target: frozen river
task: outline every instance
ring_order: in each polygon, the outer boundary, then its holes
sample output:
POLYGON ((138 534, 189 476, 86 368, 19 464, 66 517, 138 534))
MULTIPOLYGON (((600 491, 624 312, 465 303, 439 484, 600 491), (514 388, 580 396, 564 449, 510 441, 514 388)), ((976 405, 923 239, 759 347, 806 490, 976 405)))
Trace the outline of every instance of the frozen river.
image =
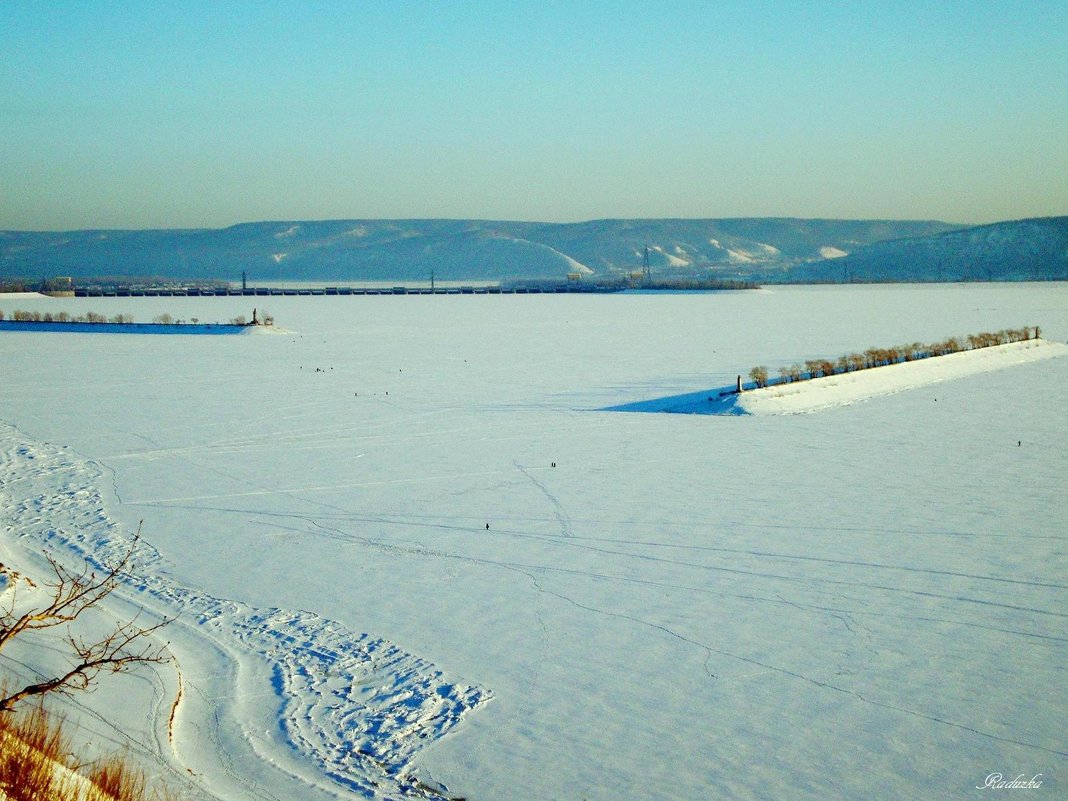
MULTIPOLYGON (((1068 341, 1068 284, 1056 284, 800 287, 695 295, 301 297, 266 299, 282 333, 223 337, 0 333, 6 559, 29 559, 41 545, 89 554, 144 527, 144 582, 123 589, 124 603, 181 616, 171 636, 180 669, 84 699, 84 726, 137 731, 141 756, 219 798, 464 797, 471 799, 817 799, 980 798, 988 774, 1042 776, 1042 797, 1063 795, 1068 767, 1068 624, 1066 358, 1041 361, 805 415, 721 417, 603 412, 605 407, 729 386, 759 363, 771 368, 881 346, 1038 324, 1047 340, 1068 341), (165 718, 182 686, 175 731, 165 718), (76 542, 79 528, 107 533, 76 542)), ((251 315, 250 298, 0 298, 0 308, 177 317, 207 322, 251 315)))

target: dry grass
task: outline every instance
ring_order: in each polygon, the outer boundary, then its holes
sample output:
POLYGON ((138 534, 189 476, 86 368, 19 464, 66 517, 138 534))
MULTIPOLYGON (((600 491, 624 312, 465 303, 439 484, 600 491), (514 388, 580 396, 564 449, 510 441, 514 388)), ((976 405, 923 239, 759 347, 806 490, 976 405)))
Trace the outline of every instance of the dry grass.
POLYGON ((149 788, 143 773, 122 756, 108 756, 77 772, 70 761, 70 740, 64 733, 62 720, 51 718, 40 704, 24 710, 0 714, 0 800, 13 801, 177 801, 176 797, 165 789, 149 788))
POLYGON ((127 760, 117 756, 112 756, 94 765, 89 771, 88 776, 91 783, 107 798, 117 801, 139 801, 146 798, 146 782, 143 773, 131 767, 127 760))

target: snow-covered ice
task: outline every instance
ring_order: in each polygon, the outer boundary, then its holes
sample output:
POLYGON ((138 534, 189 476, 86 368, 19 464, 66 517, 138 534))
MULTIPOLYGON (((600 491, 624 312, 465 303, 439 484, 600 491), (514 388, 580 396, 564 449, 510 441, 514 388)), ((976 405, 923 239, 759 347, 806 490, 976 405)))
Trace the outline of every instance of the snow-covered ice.
MULTIPOLYGON (((1051 358, 931 383, 810 414, 685 415, 613 413, 603 409, 727 386, 755 364, 790 364, 878 345, 1038 324, 1052 344, 1068 340, 1068 285, 816 287, 685 295, 270 298, 266 306, 290 335, 216 338, 14 333, 0 335, 0 484, 3 563, 39 572, 42 548, 68 559, 106 559, 144 524, 137 568, 114 602, 114 611, 180 616, 166 631, 177 664, 147 675, 109 678, 68 710, 94 740, 123 742, 190 793, 226 799, 428 798, 980 798, 989 773, 1043 775, 1042 798, 1064 792, 1068 573, 1064 512, 1066 359, 1051 358)), ((249 313, 241 299, 0 299, 0 307, 131 313, 141 321, 166 311, 211 321, 249 313)), ((28 672, 39 655, 31 650, 3 669, 28 672)))

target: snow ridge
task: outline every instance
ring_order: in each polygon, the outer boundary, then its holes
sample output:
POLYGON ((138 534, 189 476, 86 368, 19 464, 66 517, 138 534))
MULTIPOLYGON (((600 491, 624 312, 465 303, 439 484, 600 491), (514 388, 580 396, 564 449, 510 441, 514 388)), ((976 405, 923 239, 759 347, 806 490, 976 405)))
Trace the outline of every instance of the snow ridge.
POLYGON ((114 562, 134 547, 133 570, 122 579, 137 604, 154 598, 162 615, 179 616, 173 625, 188 626, 198 637, 211 637, 237 662, 250 657, 268 662, 274 692, 281 698, 278 725, 291 749, 320 768, 332 781, 368 799, 445 797, 416 778, 411 763, 421 748, 452 730, 467 712, 490 700, 486 689, 450 682, 437 667, 383 639, 350 631, 341 625, 304 610, 260 609, 178 586, 170 580, 160 553, 144 540, 136 540, 108 517, 99 488, 103 475, 99 465, 80 459, 68 449, 30 441, 13 427, 0 421, 0 531, 37 549, 46 549, 62 560, 83 559, 96 568, 114 562))

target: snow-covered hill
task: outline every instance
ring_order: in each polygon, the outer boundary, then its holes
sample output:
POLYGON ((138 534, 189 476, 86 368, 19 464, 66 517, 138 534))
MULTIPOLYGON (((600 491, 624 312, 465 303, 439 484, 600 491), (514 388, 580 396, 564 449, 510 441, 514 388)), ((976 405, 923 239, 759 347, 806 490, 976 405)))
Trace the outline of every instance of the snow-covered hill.
POLYGON ((797 277, 820 280, 905 281, 1037 280, 1063 279, 1068 276, 1068 216, 1006 222, 925 236, 894 239, 868 244, 833 262, 807 265, 795 271, 797 277))
POLYGON ((247 223, 219 230, 0 232, 0 276, 28 278, 151 275, 175 278, 239 280, 243 270, 254 280, 307 280, 326 281, 379 280, 426 280, 432 271, 438 280, 493 280, 513 278, 564 278, 569 272, 610 276, 642 269, 646 250, 653 270, 685 275, 705 274, 710 269, 732 274, 768 271, 777 274, 790 266, 845 253, 890 237, 919 236, 951 230, 956 226, 936 222, 767 219, 688 220, 602 220, 571 224, 460 220, 384 220, 247 223))

